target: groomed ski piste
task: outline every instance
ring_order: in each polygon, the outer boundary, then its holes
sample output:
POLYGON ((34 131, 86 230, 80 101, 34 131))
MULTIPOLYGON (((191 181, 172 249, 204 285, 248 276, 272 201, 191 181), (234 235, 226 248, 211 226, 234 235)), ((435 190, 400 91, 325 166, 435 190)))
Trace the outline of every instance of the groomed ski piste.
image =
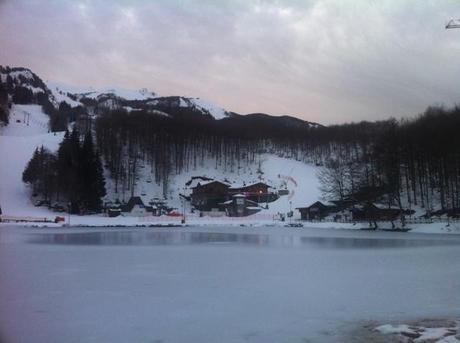
MULTIPOLYGON (((317 177, 318 168, 295 160, 266 154, 260 157, 260 168, 263 174, 257 172, 259 164, 232 172, 216 169, 212 162, 185 173, 173 176, 170 181, 168 197, 168 205, 176 208, 179 213, 185 213, 185 225, 192 226, 198 225, 209 226, 219 225, 232 226, 275 226, 284 227, 291 223, 299 223, 300 215, 296 208, 307 206, 322 198, 317 177), (179 194, 189 192, 191 189, 183 189, 186 182, 195 176, 203 176, 218 180, 231 180, 233 185, 262 180, 277 188, 286 188, 290 193, 281 197, 256 214, 246 217, 200 217, 196 210, 193 214, 188 201, 184 203, 179 194), (281 213, 287 218, 284 222, 279 219, 281 213), (292 218, 286 216, 291 209, 294 214, 292 218)), ((48 129, 48 117, 38 105, 18 105, 14 104, 11 111, 10 124, 0 128, 0 155, 2 159, 0 166, 0 203, 3 217, 28 219, 17 223, 1 223, 0 225, 36 226, 97 226, 102 227, 147 226, 175 226, 182 225, 183 216, 175 217, 165 216, 155 217, 130 217, 124 216, 110 218, 103 214, 89 215, 72 215, 54 212, 45 207, 38 207, 33 204, 39 199, 34 199, 28 186, 22 182, 22 173, 36 148, 42 145, 51 151, 56 151, 63 137, 63 133, 51 133, 48 129), (58 224, 53 223, 56 216, 64 216, 64 221, 58 224)), ((460 225, 456 223, 438 222, 427 224, 410 224, 411 232, 460 234, 460 225)), ((161 186, 146 181, 152 178, 149 168, 145 168, 140 178, 138 189, 146 203, 151 199, 161 195, 161 186)), ((338 223, 332 222, 303 223, 304 227, 312 227, 346 229, 360 229, 362 225, 350 223, 338 223)), ((106 200, 112 200, 121 196, 115 193, 110 178, 106 173, 107 193, 106 200)))

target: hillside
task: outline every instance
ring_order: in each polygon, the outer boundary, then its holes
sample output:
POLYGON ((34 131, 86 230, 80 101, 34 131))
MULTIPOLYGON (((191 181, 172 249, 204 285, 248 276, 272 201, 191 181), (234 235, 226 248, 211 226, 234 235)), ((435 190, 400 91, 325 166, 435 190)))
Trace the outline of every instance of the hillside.
MULTIPOLYGON (((0 204, 4 214, 19 216, 47 216, 52 217, 56 214, 43 207, 34 207, 34 201, 38 201, 41 197, 32 197, 31 190, 21 181, 22 173, 34 150, 42 145, 55 152, 63 137, 63 133, 48 133, 47 122, 48 118, 37 105, 13 105, 10 124, 0 129, 0 154, 9 162, 0 164, 0 204), (28 118, 30 124, 24 123, 24 118, 28 118)), ((181 209, 182 203, 179 193, 188 194, 191 190, 184 185, 194 176, 201 176, 223 180, 231 180, 232 185, 247 183, 261 179, 277 188, 288 189, 289 194, 270 204, 269 209, 262 212, 268 219, 279 212, 284 213, 288 211, 290 207, 304 206, 318 199, 320 195, 316 175, 316 168, 297 161, 266 154, 260 157, 260 169, 258 164, 246 167, 238 172, 225 171, 216 168, 211 163, 200 166, 193 170, 172 176, 167 199, 170 206, 181 209)), ((162 197, 162 186, 151 182, 152 175, 147 167, 140 175, 136 192, 146 202, 155 197, 162 197)), ((110 176, 106 172, 108 194, 104 200, 113 201, 118 198, 122 198, 121 194, 115 194, 110 176)), ((190 214, 191 207, 187 204, 186 211, 190 214)))
MULTIPOLYGON (((140 111, 166 118, 184 120, 188 123, 195 123, 195 118, 222 122, 221 126, 224 131, 226 127, 268 127, 272 130, 278 130, 280 125, 284 127, 305 127, 318 125, 290 117, 275 117, 264 114, 241 115, 228 111, 203 99, 176 96, 162 97, 145 89, 135 91, 112 87, 101 89, 74 87, 50 81, 43 81, 29 69, 1 67, 0 72, 0 80, 10 96, 9 125, 0 125, 0 153, 8 162, 0 165, 0 204, 4 214, 24 216, 50 216, 54 215, 47 208, 34 206, 41 199, 40 195, 35 195, 22 181, 22 174, 35 149, 41 146, 55 152, 62 140, 63 132, 49 132, 53 127, 52 122, 67 123, 70 128, 83 122, 77 118, 86 115, 93 121, 107 110, 116 109, 132 112, 140 111)), ((316 176, 316 168, 290 158, 284 158, 265 152, 255 161, 239 168, 217 165, 214 158, 203 159, 191 169, 170 172, 166 189, 163 181, 155 180, 155 172, 147 161, 142 162, 144 166, 137 172, 135 188, 124 192, 116 191, 112 173, 105 169, 107 195, 102 201, 111 202, 116 200, 127 201, 131 193, 142 197, 146 204, 153 198, 165 198, 170 207, 179 209, 183 205, 180 194, 188 195, 192 190, 185 184, 191 179, 198 176, 228 181, 234 186, 259 181, 263 181, 277 189, 289 189, 289 195, 284 196, 262 211, 266 216, 271 218, 279 212, 286 213, 290 207, 303 206, 319 198, 316 176)), ((191 209, 189 204, 185 210, 190 213, 191 209)))
POLYGON ((50 150, 55 151, 63 137, 63 133, 48 133, 48 116, 42 112, 40 106, 36 105, 13 105, 10 115, 10 124, 5 127, 0 127, 0 155, 3 161, 0 165, 0 205, 4 214, 22 216, 47 216, 52 214, 46 209, 35 207, 33 204, 34 199, 29 188, 22 181, 22 173, 27 163, 30 159, 35 149, 43 145, 50 150))

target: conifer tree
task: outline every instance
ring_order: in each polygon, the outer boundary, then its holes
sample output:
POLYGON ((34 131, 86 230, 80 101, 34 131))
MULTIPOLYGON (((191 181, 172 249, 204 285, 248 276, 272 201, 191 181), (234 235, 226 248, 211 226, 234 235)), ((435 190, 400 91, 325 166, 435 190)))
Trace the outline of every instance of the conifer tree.
POLYGON ((98 154, 96 153, 91 133, 88 132, 85 136, 80 155, 80 164, 79 162, 80 169, 79 176, 81 187, 82 205, 89 211, 99 211, 102 206, 101 198, 106 194, 105 189, 105 181, 104 181, 102 165, 98 154))

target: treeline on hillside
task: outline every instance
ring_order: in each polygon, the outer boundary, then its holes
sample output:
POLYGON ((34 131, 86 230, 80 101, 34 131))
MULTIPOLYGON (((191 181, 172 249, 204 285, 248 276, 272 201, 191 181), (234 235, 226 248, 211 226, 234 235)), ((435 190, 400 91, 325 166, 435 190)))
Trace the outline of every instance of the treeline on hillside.
POLYGON ((236 173, 243 167, 257 162, 261 154, 267 152, 292 158, 301 159, 311 155, 311 150, 307 139, 309 130, 308 126, 294 128, 275 125, 262 121, 256 124, 232 119, 215 120, 206 116, 178 116, 170 117, 154 114, 144 111, 134 111, 129 113, 123 110, 108 111, 99 117, 96 122, 97 143, 115 184, 115 191, 126 192, 134 189, 140 166, 149 166, 156 183, 163 185, 163 195, 166 196, 170 176, 193 169, 210 161, 215 167, 228 172, 236 173))
POLYGON ((116 191, 126 192, 134 190, 140 167, 149 166, 157 183, 162 184, 165 196, 170 176, 196 167, 210 161, 220 170, 236 173, 243 167, 259 161, 260 154, 269 153, 323 166, 320 176, 325 197, 337 199, 356 198, 367 201, 386 201, 388 205, 403 206, 417 205, 430 209, 439 204, 442 209, 451 210, 460 208, 460 147, 458 135, 460 128, 460 108, 430 107, 417 119, 398 121, 393 119, 375 122, 365 122, 314 128, 306 126, 285 127, 255 118, 230 118, 217 121, 204 117, 186 117, 172 118, 141 111, 128 113, 122 110, 106 112, 97 119, 96 128, 98 145, 116 186, 116 191))
POLYGON ((0 123, 6 124, 6 126, 9 122, 9 116, 10 106, 8 93, 5 87, 0 83, 0 123))
POLYGON ((390 120, 371 126, 379 130, 364 129, 361 124, 355 124, 331 127, 330 129, 336 136, 331 144, 337 145, 331 157, 325 159, 325 167, 320 174, 325 195, 339 200, 352 197, 371 201, 384 200, 390 205, 403 206, 419 205, 429 211, 439 206, 443 210, 457 212, 460 208, 460 107, 446 109, 442 107, 430 107, 416 119, 399 121, 390 120))
POLYGON ((72 213, 100 212, 102 205, 101 199, 105 194, 105 184, 102 165, 98 154, 95 148, 91 134, 87 133, 81 142, 80 135, 75 128, 72 133, 66 132, 56 155, 52 153, 43 147, 36 149, 32 158, 28 163, 23 173, 23 181, 31 185, 33 192, 42 196, 44 200, 49 202, 54 201, 65 203, 69 206, 72 213))

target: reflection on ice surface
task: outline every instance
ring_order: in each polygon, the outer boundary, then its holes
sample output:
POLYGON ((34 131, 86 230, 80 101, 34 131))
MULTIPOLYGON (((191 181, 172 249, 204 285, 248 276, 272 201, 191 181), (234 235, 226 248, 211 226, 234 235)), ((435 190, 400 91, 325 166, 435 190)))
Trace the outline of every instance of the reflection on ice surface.
POLYGON ((237 233, 219 232, 200 232, 174 231, 147 231, 143 230, 123 231, 116 231, 112 230, 100 232, 78 232, 68 233, 64 232, 32 234, 28 239, 28 243, 47 244, 82 245, 178 245, 201 244, 228 244, 281 247, 304 247, 336 249, 347 248, 351 249, 358 248, 393 248, 418 247, 460 244, 458 239, 430 239, 414 238, 409 235, 395 238, 389 234, 384 237, 372 237, 372 232, 364 237, 349 236, 339 237, 304 236, 300 234, 292 234, 288 232, 276 235, 272 235, 265 233, 249 233, 241 232, 237 233))

